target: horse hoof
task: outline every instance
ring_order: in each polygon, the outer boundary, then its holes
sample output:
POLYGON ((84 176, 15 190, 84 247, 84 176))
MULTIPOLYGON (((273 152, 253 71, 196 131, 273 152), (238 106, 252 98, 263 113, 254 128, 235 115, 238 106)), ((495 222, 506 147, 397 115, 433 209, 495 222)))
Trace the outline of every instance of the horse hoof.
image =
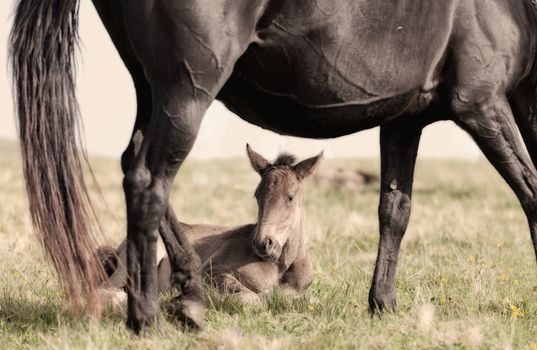
POLYGON ((128 329, 129 329, 136 335, 144 336, 151 334, 154 330, 158 329, 159 322, 158 321, 158 317, 151 319, 134 319, 128 318, 126 324, 128 329))
POLYGON ((379 314, 379 315, 385 312, 394 312, 396 308, 396 302, 395 297, 371 297, 370 295, 369 302, 369 310, 371 315, 379 314))
POLYGON ((175 317, 179 321, 185 324, 189 328, 193 330, 202 330, 204 325, 205 308, 203 303, 191 300, 180 300, 182 301, 171 302, 169 309, 169 313, 175 317))

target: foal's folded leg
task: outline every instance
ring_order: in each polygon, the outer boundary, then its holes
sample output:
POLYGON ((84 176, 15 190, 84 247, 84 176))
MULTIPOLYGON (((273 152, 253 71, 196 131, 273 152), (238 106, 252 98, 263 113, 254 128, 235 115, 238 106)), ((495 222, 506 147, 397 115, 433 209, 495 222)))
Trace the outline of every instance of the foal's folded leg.
POLYGON ((304 255, 296 259, 286 272, 282 278, 281 287, 286 295, 296 296, 302 292, 309 287, 313 280, 313 269, 310 260, 308 256, 304 254, 304 255))
POLYGON ((247 304, 261 304, 261 299, 258 294, 248 288, 241 283, 237 278, 230 274, 223 274, 218 276, 214 280, 218 288, 219 289, 226 292, 230 294, 241 302, 247 304))

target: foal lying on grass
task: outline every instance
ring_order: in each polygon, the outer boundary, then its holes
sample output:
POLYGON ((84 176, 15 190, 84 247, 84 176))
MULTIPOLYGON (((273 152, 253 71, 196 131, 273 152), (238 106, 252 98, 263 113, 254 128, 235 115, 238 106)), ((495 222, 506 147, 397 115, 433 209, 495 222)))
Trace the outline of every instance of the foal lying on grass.
MULTIPOLYGON (((272 164, 255 152, 247 144, 247 152, 252 166, 261 176, 261 181, 254 194, 258 204, 258 223, 229 228, 220 226, 179 224, 201 259, 203 276, 220 290, 231 293, 248 302, 260 300, 258 294, 270 292, 275 286, 281 286, 285 292, 293 294, 301 292, 309 286, 313 277, 312 268, 304 246, 303 217, 303 195, 302 180, 314 173, 323 154, 305 160, 295 165, 295 157, 288 155, 282 155, 272 164)), ((126 241, 123 241, 117 251, 105 247, 100 249, 99 256, 109 276, 108 280, 103 283, 103 288, 124 288, 126 284, 126 241)), ((170 286, 170 265, 163 243, 159 242, 158 257, 159 291, 166 291, 170 286)))

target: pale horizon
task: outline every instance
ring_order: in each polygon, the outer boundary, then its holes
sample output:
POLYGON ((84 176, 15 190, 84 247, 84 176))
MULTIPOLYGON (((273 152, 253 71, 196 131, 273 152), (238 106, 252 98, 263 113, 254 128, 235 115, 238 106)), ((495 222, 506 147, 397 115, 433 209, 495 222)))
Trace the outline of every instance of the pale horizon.
MULTIPOLYGON (((128 142, 134 120, 136 106, 133 87, 128 73, 120 59, 95 11, 91 2, 82 0, 81 4, 80 17, 80 36, 82 40, 77 89, 85 131, 85 137, 88 153, 92 155, 111 157, 118 159, 128 142)), ((197 159, 245 157, 244 145, 249 142, 256 150, 271 157, 284 150, 302 156, 307 156, 323 150, 328 158, 378 158, 380 154, 378 135, 378 128, 335 139, 325 140, 313 140, 282 136, 247 123, 226 109, 221 103, 215 102, 205 115, 199 136, 189 157, 197 159)), ((441 122, 424 129, 419 155, 422 158, 444 158, 477 159, 481 158, 481 153, 469 137, 451 122, 441 122)), ((0 68, 0 111, 0 138, 15 140, 16 134, 7 67, 7 43, 11 22, 12 2, 0 2, 0 68)))

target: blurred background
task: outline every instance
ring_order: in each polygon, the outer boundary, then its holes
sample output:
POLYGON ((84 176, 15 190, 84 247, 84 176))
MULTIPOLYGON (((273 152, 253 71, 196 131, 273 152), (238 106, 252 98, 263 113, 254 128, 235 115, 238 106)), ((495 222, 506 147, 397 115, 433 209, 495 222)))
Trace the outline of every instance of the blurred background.
MULTIPOLYGON (((80 15, 80 34, 82 41, 78 79, 78 95, 84 123, 87 149, 90 154, 114 158, 118 158, 127 144, 134 120, 135 108, 134 90, 130 78, 97 15, 90 0, 82 0, 80 15)), ((191 155, 192 158, 200 159, 245 157, 244 145, 249 142, 254 148, 267 156, 275 156, 279 151, 286 150, 302 157, 324 150, 327 158, 377 158, 379 154, 378 128, 353 135, 331 140, 310 140, 282 136, 246 123, 226 109, 222 104, 215 102, 207 112, 199 135, 191 155)), ((442 122, 428 127, 424 132, 420 149, 420 157, 439 158, 479 159, 481 154, 471 139, 451 122, 442 122)), ((16 135, 9 80, 7 56, 7 41, 10 28, 14 1, 6 0, 0 2, 0 139, 14 140, 16 135)))

